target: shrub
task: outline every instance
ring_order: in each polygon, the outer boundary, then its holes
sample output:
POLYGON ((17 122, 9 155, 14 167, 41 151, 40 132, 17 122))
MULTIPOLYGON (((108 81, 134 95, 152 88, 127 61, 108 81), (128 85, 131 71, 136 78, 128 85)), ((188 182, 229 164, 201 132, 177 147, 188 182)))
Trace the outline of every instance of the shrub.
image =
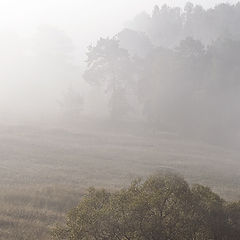
POLYGON ((198 185, 191 188, 183 178, 172 174, 160 174, 149 177, 146 181, 136 180, 129 187, 112 193, 105 190, 98 190, 91 188, 88 193, 81 201, 78 206, 68 213, 65 226, 58 226, 53 231, 53 239, 64 240, 62 239, 77 240, 83 239, 90 240, 105 240, 110 239, 115 240, 154 240, 158 239, 165 240, 214 240, 230 240, 239 239, 240 234, 239 221, 239 203, 237 206, 228 204, 216 194, 212 192, 209 188, 198 185), (238 209, 237 216, 233 209, 238 209))

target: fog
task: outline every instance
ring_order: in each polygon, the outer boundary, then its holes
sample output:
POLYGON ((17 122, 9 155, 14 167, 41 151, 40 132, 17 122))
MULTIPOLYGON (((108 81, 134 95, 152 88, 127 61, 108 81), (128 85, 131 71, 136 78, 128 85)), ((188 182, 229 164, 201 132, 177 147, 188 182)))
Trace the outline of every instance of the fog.
POLYGON ((195 239, 238 240, 240 235, 240 161, 240 109, 239 105, 240 99, 240 1, 194 0, 190 2, 183 0, 32 0, 0 0, 0 240, 95 239, 195 239), (80 202, 80 206, 69 212, 80 202))
POLYGON ((239 18, 239 4, 235 1, 228 1, 224 4, 219 1, 194 1, 190 4, 185 1, 141 1, 140 5, 138 1, 74 1, 25 1, 1 1, 0 46, 1 53, 0 58, 1 65, 0 78, 0 110, 2 123, 38 122, 62 121, 69 120, 77 123, 89 118, 124 123, 130 122, 143 123, 158 131, 166 131, 216 142, 238 142, 239 135, 238 122, 240 116, 237 104, 238 87, 235 83, 238 72, 238 43, 240 36, 237 23, 239 18))
MULTIPOLYGON (((143 11, 151 13, 154 5, 157 4, 161 5, 166 3, 170 6, 184 6, 187 1, 141 1, 141 5, 138 1, 115 1, 105 0, 100 2, 95 0, 87 1, 65 0, 57 1, 33 1, 23 0, 21 1, 5 0, 0 1, 0 29, 1 53, 0 108, 1 116, 16 118, 38 118, 45 117, 61 112, 59 102, 63 101, 63 97, 70 88, 74 88, 77 93, 88 99, 86 102, 90 105, 84 108, 88 113, 88 110, 92 113, 100 107, 93 108, 100 100, 86 82, 82 80, 81 76, 85 69, 85 64, 87 48, 90 44, 95 44, 100 37, 111 37, 122 30, 133 17, 143 11)), ((193 1, 193 3, 201 3, 205 8, 213 6, 220 1, 193 1)))

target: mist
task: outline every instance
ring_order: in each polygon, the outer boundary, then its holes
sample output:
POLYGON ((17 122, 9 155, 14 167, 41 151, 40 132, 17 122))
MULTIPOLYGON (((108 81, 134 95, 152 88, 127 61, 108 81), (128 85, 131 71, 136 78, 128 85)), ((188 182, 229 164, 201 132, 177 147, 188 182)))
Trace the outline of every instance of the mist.
POLYGON ((49 240, 73 240, 88 239, 131 240, 178 239, 193 240, 240 240, 240 150, 240 93, 240 2, 216 0, 175 0, 100 0, 0 0, 0 240, 49 240))
MULTIPOLYGON (((69 1, 14 1, 10 1, 1 1, 0 5, 1 17, 0 31, 1 51, 1 81, 0 79, 1 98, 0 111, 3 118, 15 120, 20 119, 32 119, 47 118, 51 116, 55 116, 63 111, 61 104, 64 100, 64 96, 72 89, 79 95, 85 98, 85 104, 84 111, 89 114, 104 115, 107 111, 107 107, 103 105, 107 100, 95 94, 100 91, 94 89, 81 78, 86 68, 86 57, 87 47, 92 44, 96 44, 97 40, 101 37, 112 37, 126 27, 129 27, 129 22, 138 14, 144 11, 151 14, 154 4, 162 5, 166 3, 170 6, 178 6, 183 7, 187 1, 170 1, 166 2, 162 1, 143 1, 139 5, 137 1, 100 1, 77 1, 73 0, 69 1), (102 101, 104 103, 100 106, 97 104, 102 101), (101 114, 100 107, 105 113, 101 114)), ((206 8, 214 6, 218 1, 201 1, 200 4, 206 8)), ((194 0, 193 4, 197 4, 198 2, 194 0)))

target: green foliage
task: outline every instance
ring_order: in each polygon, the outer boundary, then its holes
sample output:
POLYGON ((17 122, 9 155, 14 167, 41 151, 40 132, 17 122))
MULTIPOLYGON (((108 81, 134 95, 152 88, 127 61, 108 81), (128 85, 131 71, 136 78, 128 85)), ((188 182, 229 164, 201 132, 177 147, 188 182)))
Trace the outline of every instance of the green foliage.
POLYGON ((53 239, 67 239, 71 240, 90 239, 111 239, 121 240, 125 239, 152 240, 159 239, 209 240, 230 240, 239 239, 240 233, 239 223, 240 215, 240 208, 239 203, 228 204, 208 188, 198 185, 191 188, 185 180, 178 176, 170 174, 160 174, 149 177, 146 181, 136 180, 127 188, 112 193, 105 190, 90 189, 88 193, 82 200, 77 207, 72 210, 67 216, 65 227, 58 226, 53 230, 53 239))

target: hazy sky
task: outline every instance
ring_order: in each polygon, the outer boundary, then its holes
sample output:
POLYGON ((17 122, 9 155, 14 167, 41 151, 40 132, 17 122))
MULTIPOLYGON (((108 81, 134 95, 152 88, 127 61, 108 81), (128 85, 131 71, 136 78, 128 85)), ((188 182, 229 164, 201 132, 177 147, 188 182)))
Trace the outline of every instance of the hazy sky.
MULTIPOLYGON (((115 33, 115 29, 120 29, 124 22, 132 18, 138 13, 144 10, 150 12, 155 4, 161 5, 165 3, 172 6, 173 5, 183 6, 188 1, 184 0, 102 0, 0 0, 0 28, 7 28, 12 30, 16 30, 21 33, 27 33, 31 31, 39 25, 46 24, 55 25, 67 31, 70 35, 75 36, 77 40, 82 39, 84 42, 102 35, 111 35, 115 33)), ((223 2, 233 3, 238 2, 233 0, 224 1, 218 0, 192 0, 193 3, 200 4, 206 7, 211 7, 218 3, 223 2)))

